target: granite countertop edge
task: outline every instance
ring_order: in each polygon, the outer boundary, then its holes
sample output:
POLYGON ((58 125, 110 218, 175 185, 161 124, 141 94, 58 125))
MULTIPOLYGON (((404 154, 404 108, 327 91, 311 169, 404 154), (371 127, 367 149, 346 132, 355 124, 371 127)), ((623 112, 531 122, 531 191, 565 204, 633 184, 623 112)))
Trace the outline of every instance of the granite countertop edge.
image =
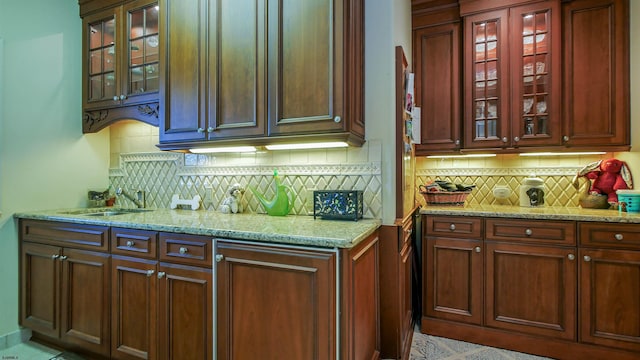
POLYGON ((87 216, 87 214, 69 214, 83 209, 58 209, 56 210, 32 211, 15 213, 13 218, 66 222, 89 225, 104 226, 208 236, 220 238, 327 248, 351 248, 372 234, 382 224, 380 219, 361 219, 357 221, 343 220, 327 220, 303 215, 271 216, 264 214, 223 214, 218 212, 205 210, 178 210, 156 209, 150 212, 123 214, 108 216, 87 216))
POLYGON ((420 213, 426 215, 476 216, 527 219, 556 220, 581 221, 592 221, 618 223, 640 223, 640 214, 634 213, 621 212, 617 210, 607 209, 585 209, 578 207, 554 207, 550 206, 538 207, 525 207, 506 205, 467 205, 463 206, 427 206, 421 208, 420 213))

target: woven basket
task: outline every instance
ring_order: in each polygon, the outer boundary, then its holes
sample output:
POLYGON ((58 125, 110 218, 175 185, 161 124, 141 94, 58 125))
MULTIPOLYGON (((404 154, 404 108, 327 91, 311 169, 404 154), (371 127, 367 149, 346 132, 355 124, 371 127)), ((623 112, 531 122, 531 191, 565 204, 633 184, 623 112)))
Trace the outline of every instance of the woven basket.
POLYGON ((425 199, 427 205, 448 206, 463 206, 467 197, 472 191, 456 191, 454 192, 421 192, 425 199))

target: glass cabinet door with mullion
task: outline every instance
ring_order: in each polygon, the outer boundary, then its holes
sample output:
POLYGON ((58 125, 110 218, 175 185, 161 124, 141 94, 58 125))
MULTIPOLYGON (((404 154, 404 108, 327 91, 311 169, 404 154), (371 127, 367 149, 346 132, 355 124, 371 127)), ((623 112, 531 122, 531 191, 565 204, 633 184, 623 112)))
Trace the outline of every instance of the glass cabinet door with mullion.
POLYGON ((560 145, 560 115, 559 102, 554 100, 559 99, 560 95, 558 66, 560 65, 558 57, 560 50, 551 46, 560 40, 558 36, 553 37, 553 31, 560 26, 552 22, 552 16, 559 17, 559 8, 554 9, 548 4, 534 4, 513 9, 511 14, 513 43, 511 60, 513 58, 512 69, 512 131, 514 146, 543 145, 560 145))
POLYGON ((87 54, 85 67, 86 71, 83 77, 85 84, 83 87, 84 108, 97 108, 114 106, 114 98, 120 85, 117 75, 118 71, 118 62, 116 44, 116 16, 113 10, 111 10, 93 15, 84 19, 84 53, 87 54))
POLYGON ((508 14, 506 9, 465 17, 465 52, 466 56, 465 65, 465 108, 465 148, 492 148, 505 146, 508 141, 509 130, 508 71, 507 40, 506 42, 508 14))
POLYGON ((126 51, 126 70, 123 74, 123 87, 119 95, 123 104, 147 102, 158 99, 159 79, 159 39, 158 14, 159 8, 157 2, 141 1, 125 4, 123 13, 126 17, 125 43, 127 44, 126 51))

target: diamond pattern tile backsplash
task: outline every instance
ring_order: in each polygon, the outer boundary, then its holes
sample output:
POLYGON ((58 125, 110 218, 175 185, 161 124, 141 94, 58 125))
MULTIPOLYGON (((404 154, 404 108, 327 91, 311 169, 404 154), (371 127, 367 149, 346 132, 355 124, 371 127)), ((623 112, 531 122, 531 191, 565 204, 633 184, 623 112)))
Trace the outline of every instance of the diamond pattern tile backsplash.
MULTIPOLYGON (((500 154, 494 157, 474 159, 430 159, 423 157, 416 159, 416 186, 428 183, 436 179, 466 184, 475 184, 476 187, 467 198, 465 204, 469 205, 480 204, 511 205, 520 205, 519 190, 524 178, 534 175, 544 180, 545 196, 545 206, 566 207, 579 207, 578 199, 587 189, 587 180, 583 178, 579 180, 579 189, 575 189, 572 184, 574 176, 586 165, 595 161, 616 157, 615 153, 604 154, 590 154, 555 156, 532 156, 524 157, 517 154, 500 154), (505 200, 494 198, 493 191, 496 185, 506 186, 510 191, 510 196, 505 200)), ((422 205, 426 204, 424 197, 417 192, 417 199, 422 205)))
MULTIPOLYGON (((293 161, 280 162, 271 158, 266 161, 235 159, 231 161, 225 161, 219 156, 161 152, 120 154, 119 167, 110 169, 110 183, 114 188, 121 187, 127 191, 145 190, 147 207, 170 208, 172 195, 176 194, 182 199, 193 199, 197 194, 203 199, 202 204, 207 210, 217 210, 226 195, 227 190, 234 184, 239 183, 246 189, 242 199, 245 212, 264 213, 262 206, 247 187, 251 186, 268 198, 274 196, 274 184, 273 171, 277 168, 281 181, 292 189, 294 196, 293 208, 291 214, 313 215, 313 190, 362 190, 364 201, 364 218, 382 218, 382 191, 380 161, 370 161, 377 158, 375 146, 368 146, 366 161, 353 160, 349 163, 328 163, 317 165, 297 164, 293 161)), ((131 202, 124 198, 117 200, 118 206, 133 207, 131 202)))

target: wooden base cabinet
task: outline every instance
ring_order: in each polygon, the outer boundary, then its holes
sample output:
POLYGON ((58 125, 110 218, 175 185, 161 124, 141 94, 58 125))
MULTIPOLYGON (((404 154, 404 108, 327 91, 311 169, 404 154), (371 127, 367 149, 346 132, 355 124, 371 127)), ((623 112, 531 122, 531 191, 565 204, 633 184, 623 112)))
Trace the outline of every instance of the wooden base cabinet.
POLYGON ((275 246, 226 240, 218 240, 216 245, 217 313, 216 317, 217 359, 379 359, 379 351, 377 259, 378 238, 376 234, 353 249, 328 250, 283 246, 275 246))
POLYGON ((630 224, 519 219, 443 216, 427 215, 425 219, 425 255, 423 315, 421 325, 421 332, 560 359, 581 359, 596 360, 607 358, 631 360, 640 357, 640 224, 630 224))
POLYGON ((111 357, 124 360, 143 359, 208 359, 212 358, 213 300, 213 280, 210 262, 211 256, 205 254, 206 249, 210 250, 211 238, 196 236, 114 228, 111 232, 112 270, 112 344, 111 357), (174 263, 157 261, 173 257, 174 263))
POLYGON ((381 354, 384 359, 408 359, 413 335, 413 317, 412 300, 413 290, 412 285, 414 248, 412 242, 413 215, 407 217, 402 226, 391 226, 383 225, 380 230, 381 236, 380 245, 381 249, 380 266, 380 286, 383 291, 380 298, 380 321, 382 348, 381 354))
POLYGON ((70 349, 86 351, 105 356, 109 356, 109 322, 110 254, 103 252, 80 249, 95 247, 99 250, 105 249, 107 228, 94 226, 77 225, 72 227, 50 222, 21 221, 20 278, 20 325, 33 329, 35 337, 43 337, 48 341, 59 343, 70 349), (65 244, 71 247, 60 246, 65 244))

